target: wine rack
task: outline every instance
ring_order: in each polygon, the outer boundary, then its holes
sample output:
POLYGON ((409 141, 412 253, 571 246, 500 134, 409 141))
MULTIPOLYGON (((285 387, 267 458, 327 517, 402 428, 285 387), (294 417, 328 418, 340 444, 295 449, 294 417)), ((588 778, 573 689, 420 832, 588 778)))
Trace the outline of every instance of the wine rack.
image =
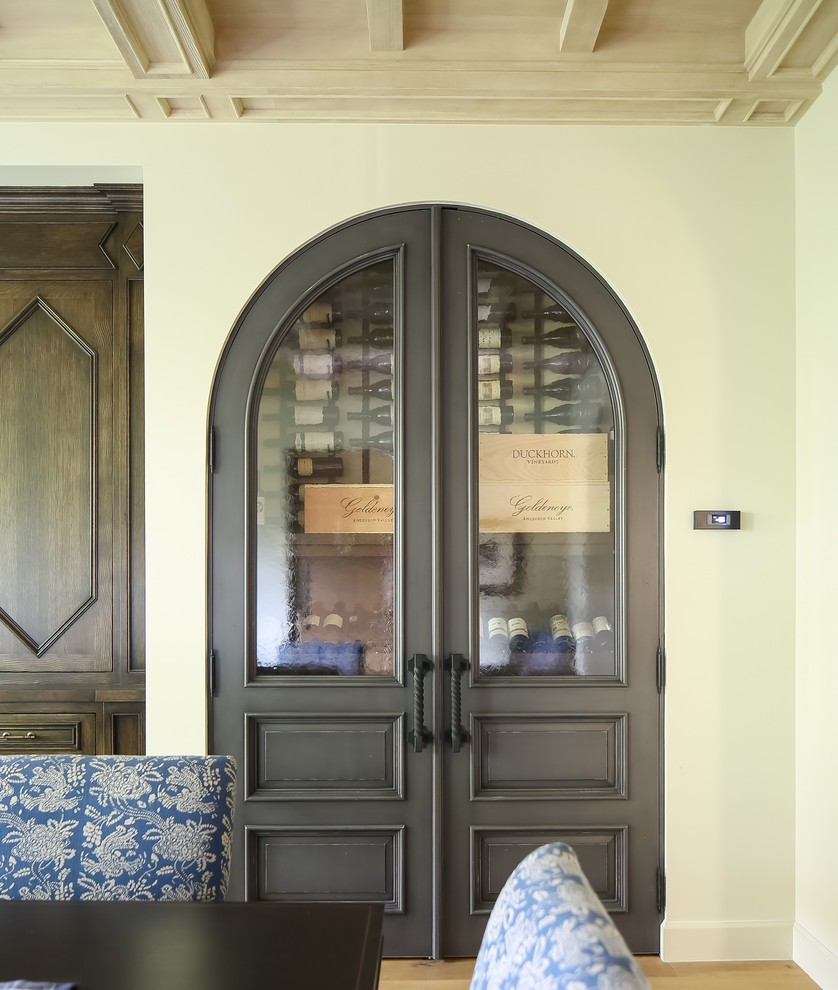
POLYGON ((382 591, 392 583, 393 533, 389 532, 344 533, 313 525, 312 494, 325 486, 341 486, 340 491, 393 487, 392 443, 386 441, 393 428, 394 283, 392 262, 354 272, 306 306, 284 337, 267 372, 259 406, 257 450, 259 496, 264 502, 265 544, 280 544, 288 590, 286 603, 268 602, 265 608, 288 613, 277 620, 286 627, 274 646, 259 651, 258 664, 261 673, 296 675, 353 675, 392 670, 392 603, 382 591), (340 600, 347 588, 382 590, 370 600, 353 603, 340 600))
MULTIPOLYGON (((342 532, 323 522, 323 485, 374 493, 393 489, 393 438, 396 434, 394 280, 391 262, 357 271, 308 304, 287 332, 267 372, 259 404, 257 448, 259 496, 264 506, 259 521, 283 547, 289 591, 287 631, 273 654, 261 656, 260 664, 268 672, 341 675, 390 670, 393 662, 392 615, 393 532, 342 532), (322 599, 343 637, 333 628, 327 637, 305 618, 322 599), (380 600, 353 605, 340 600, 345 588, 380 589, 380 600), (384 622, 360 621, 379 608, 384 622)), ((613 435, 613 416, 607 385, 590 341, 568 307, 517 274, 481 263, 477 270, 474 315, 476 377, 475 428, 481 444, 489 434, 541 438, 560 434, 613 435)), ((551 616, 567 615, 569 627, 586 629, 596 617, 609 626, 613 619, 613 538, 610 532, 514 532, 478 535, 480 580, 480 671, 486 674, 609 674, 613 669, 613 652, 579 644, 576 633, 559 650, 551 633, 551 616), (498 575, 487 554, 491 546, 510 559, 498 575), (509 623, 525 629, 508 636, 509 623)))
MULTIPOLYGON (((613 620, 614 542, 609 526, 607 532, 478 533, 480 674, 493 677, 531 675, 573 676, 614 674, 613 620), (595 619, 600 635, 591 634, 595 619)), ((557 434, 604 434, 608 479, 612 470, 613 411, 603 372, 589 339, 567 305, 513 272, 480 261, 476 271, 477 428, 482 452, 488 433, 533 437, 534 443, 557 434), (482 383, 496 379, 494 389, 501 412, 491 424, 480 411, 489 390, 482 383), (498 374, 483 377, 491 353, 498 374)), ((609 519, 612 513, 612 486, 606 482, 609 519)), ((477 498, 488 495, 482 477, 477 498)))
POLYGON ((584 331, 563 303, 554 299, 525 279, 505 270, 481 265, 477 278, 477 316, 478 428, 483 432, 542 434, 612 432, 613 422, 607 388, 600 364, 584 331), (485 403, 480 388, 496 380, 502 393, 498 400, 509 422, 481 423, 480 408, 485 403), (557 407, 567 422, 552 421, 557 407), (498 372, 488 370, 492 359, 497 363, 498 372))

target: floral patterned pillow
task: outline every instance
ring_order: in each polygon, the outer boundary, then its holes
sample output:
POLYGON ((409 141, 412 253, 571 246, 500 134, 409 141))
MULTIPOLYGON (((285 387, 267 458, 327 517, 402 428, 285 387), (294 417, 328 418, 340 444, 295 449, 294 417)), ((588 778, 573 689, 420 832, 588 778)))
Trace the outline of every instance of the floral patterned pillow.
POLYGON ((0 756, 0 899, 72 900, 223 900, 228 880, 236 771, 232 758, 219 756, 135 757, 103 756, 18 756, 0 756))
POLYGON ((551 843, 531 852, 515 869, 502 889, 490 917, 478 955, 470 990, 650 990, 650 986, 618 931, 584 875, 572 847, 562 843, 551 843))

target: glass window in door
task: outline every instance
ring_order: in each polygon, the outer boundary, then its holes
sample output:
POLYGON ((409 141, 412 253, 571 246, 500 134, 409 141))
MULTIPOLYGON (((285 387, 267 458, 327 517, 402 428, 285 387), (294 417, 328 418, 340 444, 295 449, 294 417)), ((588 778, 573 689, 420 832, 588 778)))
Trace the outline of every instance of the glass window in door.
POLYGON ((519 274, 481 259, 476 266, 473 336, 473 427, 477 435, 477 609, 480 676, 552 676, 572 678, 615 675, 615 567, 613 442, 615 423, 612 399, 602 361, 571 306, 519 274))
POLYGON ((394 675, 394 535, 397 518, 394 494, 394 438, 397 434, 395 262, 391 259, 350 273, 305 305, 266 365, 255 411, 255 499, 250 501, 256 533, 255 643, 256 669, 259 675, 323 676, 394 675))

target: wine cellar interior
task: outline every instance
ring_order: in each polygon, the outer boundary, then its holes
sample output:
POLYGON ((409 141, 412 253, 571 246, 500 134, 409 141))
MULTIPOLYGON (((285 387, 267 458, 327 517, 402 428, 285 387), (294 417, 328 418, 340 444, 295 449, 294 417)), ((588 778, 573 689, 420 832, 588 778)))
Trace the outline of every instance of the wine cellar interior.
MULTIPOLYGON (((258 408, 255 511, 258 539, 256 662, 260 673, 306 675, 391 675, 394 669, 393 531, 398 501, 394 496, 394 439, 398 434, 395 321, 397 293, 392 260, 351 271, 309 303, 279 339, 262 384, 258 408), (340 525, 343 517, 353 519, 351 528, 340 525)), ((613 407, 604 367, 587 332, 567 302, 554 298, 522 275, 479 259, 473 284, 473 428, 478 447, 479 667, 480 675, 614 675, 613 407), (520 497, 511 514, 504 509, 496 519, 494 499, 508 500, 509 442, 494 437, 524 439, 512 453, 514 470, 526 479, 528 471, 562 477, 569 505, 557 505, 555 488, 520 497), (567 512, 576 520, 563 525, 567 512)))

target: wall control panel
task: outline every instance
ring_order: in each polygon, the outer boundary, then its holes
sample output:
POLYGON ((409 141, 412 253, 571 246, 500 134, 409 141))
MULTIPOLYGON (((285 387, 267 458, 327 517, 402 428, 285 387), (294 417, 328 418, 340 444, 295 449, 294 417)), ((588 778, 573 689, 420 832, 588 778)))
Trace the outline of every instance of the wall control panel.
POLYGON ((705 530, 740 530, 740 510, 694 510, 693 528, 705 530))

